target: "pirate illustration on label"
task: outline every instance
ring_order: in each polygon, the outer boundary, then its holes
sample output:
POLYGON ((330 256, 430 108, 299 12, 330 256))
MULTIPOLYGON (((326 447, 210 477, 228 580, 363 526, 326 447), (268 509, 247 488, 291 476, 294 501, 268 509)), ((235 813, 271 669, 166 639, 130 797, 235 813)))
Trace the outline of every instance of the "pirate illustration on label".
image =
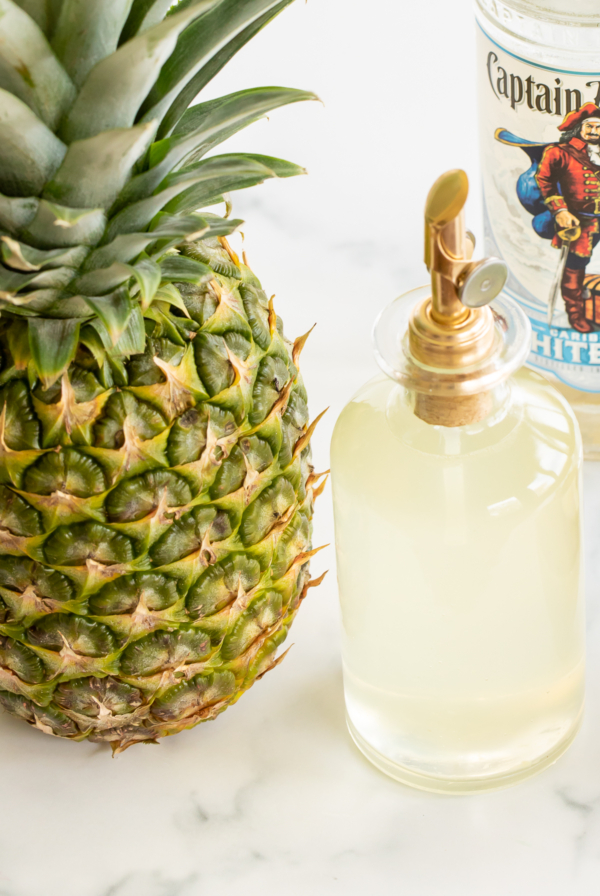
POLYGON ((570 112, 558 127, 561 134, 558 142, 550 144, 534 143, 518 137, 503 129, 497 129, 495 137, 501 142, 525 150, 531 161, 531 167, 517 178, 517 194, 520 202, 533 217, 532 224, 535 231, 541 238, 552 240, 552 245, 560 251, 557 271, 548 300, 548 324, 551 325, 558 297, 562 295, 570 326, 581 333, 587 333, 600 329, 600 275, 585 274, 594 249, 600 240, 600 107, 589 101, 577 110, 570 112))

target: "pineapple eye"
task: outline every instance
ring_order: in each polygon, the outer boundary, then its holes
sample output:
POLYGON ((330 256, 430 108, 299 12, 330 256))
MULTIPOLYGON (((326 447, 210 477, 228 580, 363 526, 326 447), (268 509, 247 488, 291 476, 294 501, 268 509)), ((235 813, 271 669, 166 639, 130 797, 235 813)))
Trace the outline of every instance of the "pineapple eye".
POLYGON ((223 511, 218 511, 210 528, 210 534, 212 541, 217 542, 221 541, 229 537, 232 533, 232 527, 229 515, 223 511))
POLYGON ((223 409, 214 404, 209 406, 210 424, 210 428, 217 438, 221 438, 233 434, 236 429, 236 424, 234 415, 229 411, 223 409))
POLYGON ((133 356, 127 366, 128 377, 130 386, 142 386, 165 382, 165 376, 163 372, 153 361, 154 355, 175 366, 179 364, 183 356, 183 349, 166 339, 149 339, 145 353, 133 356))
POLYGON ((24 490, 35 494, 50 495, 58 491, 82 498, 105 492, 107 485, 103 471, 99 464, 90 457, 75 449, 67 447, 59 452, 51 452, 42 456, 34 465, 27 470, 24 479, 24 490))
POLYGON ((150 553, 154 564, 161 566, 169 564, 193 553, 198 550, 202 542, 198 539, 194 517, 193 513, 189 513, 174 523, 166 533, 152 546, 150 553))
POLYGON ((242 654, 264 633, 276 624, 281 616, 283 601, 281 593, 271 591, 254 599, 243 613, 238 618, 226 636, 221 648, 221 654, 226 661, 233 660, 242 654))
POLYGON ((8 530, 15 535, 25 537, 34 536, 42 533, 43 529, 40 518, 39 513, 18 495, 6 486, 0 486, 0 526, 8 530))
POLYGON ((227 514, 212 507, 200 507, 195 508, 172 525, 169 529, 151 548, 150 554, 155 564, 160 566, 172 563, 197 551, 202 547, 206 535, 209 542, 223 540, 231 535, 232 531, 231 523, 227 514))
POLYGON ((227 252, 216 238, 184 244, 181 248, 182 254, 204 263, 208 265, 217 273, 229 278, 240 280, 242 276, 240 268, 235 265, 227 252))
MULTIPOLYGON (((104 391, 103 387, 91 371, 86 370, 78 366, 73 366, 69 372, 69 380, 72 387, 77 402, 84 402, 91 401, 104 391)), ((61 397, 61 383, 58 379, 49 389, 43 390, 40 386, 36 389, 34 394, 38 399, 46 404, 54 404, 60 401, 61 397)))
POLYGON ((222 336, 206 333, 200 333, 194 341, 194 350, 197 367, 201 378, 210 396, 213 397, 231 386, 235 379, 235 372, 229 360, 225 341, 222 336))
POLYGON ((280 465, 284 468, 291 463, 295 444, 302 435, 308 422, 309 417, 307 403, 295 388, 291 393, 286 410, 282 418, 282 443, 278 458, 280 465))
POLYGON ((174 465, 181 465, 194 462, 200 458, 206 445, 208 420, 208 415, 192 408, 183 413, 173 424, 169 435, 168 448, 169 462, 174 465))
POLYGON ((269 322, 268 300, 264 291, 248 284, 242 283, 239 287, 240 296, 241 296, 245 312, 252 331, 252 335, 254 340, 263 351, 267 351, 271 343, 271 336, 269 322))
POLYGON ((24 592, 32 583, 36 591, 41 595, 61 602, 71 600, 74 595, 74 588, 65 576, 36 562, 29 559, 5 556, 0 558, 0 585, 17 592, 24 592))
POLYGON ((246 466, 243 454, 239 447, 235 446, 228 457, 222 464, 218 471, 213 484, 210 490, 210 495, 212 499, 219 499, 238 490, 243 485, 246 475, 246 466))
POLYGON ((240 443, 240 447, 248 462, 252 469, 260 473, 267 469, 274 462, 274 455, 269 443, 255 436, 251 436, 243 439, 240 443))
POLYGON ((202 326, 213 316, 217 309, 219 302, 215 292, 210 284, 196 284, 177 282, 175 284, 183 299, 186 308, 192 319, 202 326))
POLYGON ((12 671, 22 680, 31 684, 38 684, 44 681, 45 675, 44 664, 36 654, 24 645, 7 637, 0 637, 0 665, 12 671))
POLYGON ((116 648, 116 643, 114 635, 108 627, 100 623, 77 616, 62 614, 52 614, 39 621, 28 630, 28 638, 30 642, 46 649, 59 652, 67 647, 76 654, 89 657, 103 657, 113 653, 116 648))
POLYGON ((139 520, 151 514, 162 503, 166 511, 183 506, 191 501, 193 496, 190 487, 183 477, 173 472, 162 470, 153 470, 123 481, 109 494, 106 504, 108 519, 112 522, 129 522, 139 520))
POLYGON ((101 679, 90 677, 59 684, 53 700, 63 709, 96 719, 101 713, 119 716, 131 714, 145 703, 142 694, 138 689, 116 679, 109 677, 101 679))
POLYGON ((199 675, 168 690, 155 701, 152 707, 152 712, 155 717, 161 720, 166 721, 193 716, 205 712, 212 706, 225 702, 235 693, 236 687, 235 677, 230 671, 212 673, 208 675, 199 675))
POLYGON ((16 451, 39 448, 39 423, 33 412, 30 398, 26 385, 21 381, 13 381, 4 387, 0 395, 0 404, 3 408, 5 415, 4 441, 9 449, 16 451))
POLYGON ((181 627, 178 632, 171 633, 160 631, 154 632, 129 645, 123 653, 121 661, 121 671, 128 675, 151 675, 169 668, 177 668, 188 663, 200 662, 211 653, 211 641, 209 636, 201 630, 181 627))
POLYGON ((282 359, 274 356, 268 356, 261 361, 253 390, 253 408, 249 415, 251 425, 256 426, 265 420, 283 389, 290 379, 288 368, 282 359))
POLYGON ((132 612, 136 607, 139 601, 139 594, 134 575, 129 576, 123 576, 104 586, 101 590, 90 597, 88 604, 90 614, 94 616, 102 616, 117 615, 132 612))
POLYGON ((303 431, 308 422, 309 416, 308 407, 306 402, 298 390, 293 390, 284 415, 283 420, 286 425, 293 427, 299 432, 303 431))
POLYGON ((302 513, 296 513, 282 534, 279 540, 272 567, 274 578, 283 577, 297 556, 311 547, 310 520, 302 513))
POLYGON ((243 554, 234 554, 221 564, 225 578, 225 582, 230 591, 237 593, 238 589, 241 585, 244 591, 249 591, 257 585, 261 577, 262 573, 259 561, 243 554))
POLYGON ((16 694, 4 691, 0 691, 0 706, 6 711, 32 724, 35 724, 35 717, 33 709, 33 704, 27 699, 16 694))
POLYGON ((64 714, 57 710, 53 705, 42 707, 33 706, 33 711, 36 721, 37 727, 50 728, 53 733, 62 737, 73 737, 81 733, 76 724, 64 714))
POLYGON ((230 557, 225 561, 209 568, 197 581, 188 592, 186 603, 188 610, 197 618, 211 615, 218 612, 230 604, 237 598, 240 588, 245 592, 249 591, 257 585, 261 577, 261 569, 257 560, 238 554, 230 557))
POLYGON ((292 485, 285 477, 281 477, 263 491, 245 511, 240 528, 240 535, 245 545, 252 545, 262 541, 281 518, 295 504, 296 496, 292 485))
POLYGON ((147 608, 152 611, 162 611, 174 605, 179 599, 176 580, 160 574, 146 573, 133 576, 121 577, 110 583, 90 598, 89 603, 90 614, 98 616, 105 616, 131 613, 135 611, 142 597, 147 608))
POLYGON ((129 392, 118 392, 111 395, 105 406, 103 415, 94 427, 95 445, 98 447, 118 449, 124 445, 124 423, 128 417, 132 428, 138 437, 145 440, 153 438, 163 432, 167 425, 163 416, 149 404, 139 400, 129 392))
POLYGON ((128 562, 134 559, 133 545, 130 539, 101 524, 88 522, 58 527, 49 537, 44 546, 44 554, 48 563, 58 566, 85 566, 88 559, 104 565, 109 565, 128 562))
POLYGON ((252 348, 250 341, 246 337, 239 333, 234 331, 228 331, 223 337, 232 354, 243 361, 245 361, 248 357, 252 348))
POLYGON ((80 733, 76 725, 66 716, 52 706, 40 707, 25 698, 0 690, 0 705, 8 712, 43 730, 49 729, 55 735, 65 737, 73 737, 80 733))

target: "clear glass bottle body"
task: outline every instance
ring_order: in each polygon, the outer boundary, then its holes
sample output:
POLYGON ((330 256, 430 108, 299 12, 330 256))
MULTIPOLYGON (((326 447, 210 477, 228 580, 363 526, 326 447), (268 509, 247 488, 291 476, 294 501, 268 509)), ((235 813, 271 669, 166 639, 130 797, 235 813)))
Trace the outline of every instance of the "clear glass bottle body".
POLYGON ((600 245, 585 266, 586 276, 583 292, 584 313, 594 331, 581 334, 571 324, 560 296, 553 318, 548 323, 548 300, 560 264, 559 253, 550 245, 554 225, 547 221, 543 238, 532 227, 533 219, 543 206, 531 198, 531 183, 521 182, 523 201, 518 196, 518 182, 536 158, 535 148, 519 147, 510 137, 541 144, 558 143, 561 133, 558 128, 567 113, 586 102, 600 103, 600 5, 592 0, 475 0, 478 38, 478 72, 480 133, 487 251, 505 258, 511 270, 507 293, 524 307, 533 325, 534 337, 529 364, 544 374, 570 402, 581 426, 585 458, 600 459, 600 351, 595 347, 600 341, 600 293, 595 279, 600 270, 600 245))
POLYGON ((543 378, 525 369, 495 389, 492 415, 477 424, 452 428, 428 425, 413 415, 413 395, 382 374, 366 385, 345 408, 337 423, 331 445, 339 587, 343 628, 344 683, 349 729, 356 743, 374 764, 401 782, 437 792, 468 792, 510 785, 553 762, 575 737, 582 715, 584 692, 584 637, 581 581, 580 508, 581 443, 577 425, 569 406, 543 378))

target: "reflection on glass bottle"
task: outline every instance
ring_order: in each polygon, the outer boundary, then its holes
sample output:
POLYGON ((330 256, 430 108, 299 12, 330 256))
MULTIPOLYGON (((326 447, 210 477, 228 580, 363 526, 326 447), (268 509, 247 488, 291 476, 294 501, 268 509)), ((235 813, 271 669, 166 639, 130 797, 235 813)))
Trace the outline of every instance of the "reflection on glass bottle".
POLYGON ((526 315, 504 295, 485 305, 500 292, 505 277, 500 261, 468 262, 471 246, 461 223, 467 185, 463 172, 449 172, 432 187, 426 211, 426 256, 433 284, 401 297, 384 311, 375 329, 376 353, 384 372, 362 388, 342 412, 333 435, 332 463, 339 584, 343 626, 344 681, 349 729, 357 745, 374 764, 400 781, 434 791, 466 792, 510 785, 553 762, 573 740, 581 721, 584 693, 584 649, 580 527, 581 438, 569 404, 538 373, 520 368, 528 353, 530 330, 526 315))

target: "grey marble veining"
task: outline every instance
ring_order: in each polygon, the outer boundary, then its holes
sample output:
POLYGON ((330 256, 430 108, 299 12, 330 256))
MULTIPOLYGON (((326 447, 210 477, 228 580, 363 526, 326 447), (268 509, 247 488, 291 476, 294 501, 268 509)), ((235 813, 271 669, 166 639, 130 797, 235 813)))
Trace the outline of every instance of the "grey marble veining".
POLYGON ((142 873, 128 876, 99 893, 98 896, 148 896, 186 896, 193 893, 193 889, 198 880, 198 875, 192 875, 184 880, 167 879, 159 873, 142 873))

